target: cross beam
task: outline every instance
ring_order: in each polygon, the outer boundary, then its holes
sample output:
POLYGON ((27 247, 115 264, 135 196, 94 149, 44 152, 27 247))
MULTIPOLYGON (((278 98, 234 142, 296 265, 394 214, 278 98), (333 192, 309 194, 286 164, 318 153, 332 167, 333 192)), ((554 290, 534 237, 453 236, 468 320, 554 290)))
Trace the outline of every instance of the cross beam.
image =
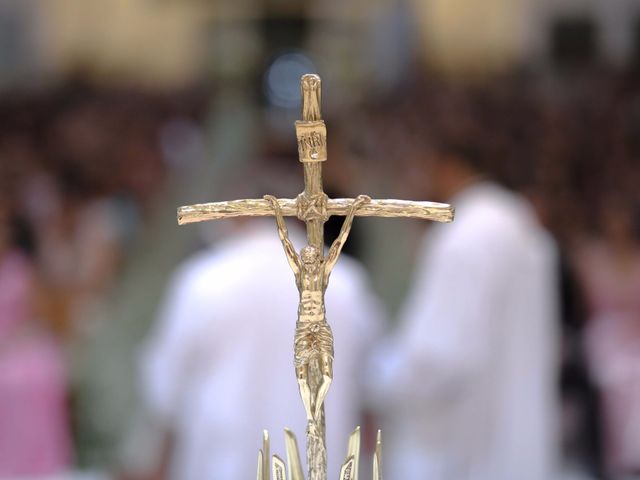
MULTIPOLYGON (((273 209, 269 202, 263 199, 244 199, 231 201, 206 203, 180 207, 178 211, 178 223, 182 225, 204 221, 244 216, 261 217, 274 215, 273 209)), ((373 199, 368 203, 363 205, 356 211, 355 215, 365 217, 404 217, 443 222, 450 222, 453 218, 453 208, 446 204, 425 201, 387 200, 379 200, 373 199)), ((327 199, 327 216, 337 215, 345 216, 354 199, 350 198, 327 199)), ((298 207, 298 199, 281 198, 277 200, 285 216, 299 216, 298 207)))

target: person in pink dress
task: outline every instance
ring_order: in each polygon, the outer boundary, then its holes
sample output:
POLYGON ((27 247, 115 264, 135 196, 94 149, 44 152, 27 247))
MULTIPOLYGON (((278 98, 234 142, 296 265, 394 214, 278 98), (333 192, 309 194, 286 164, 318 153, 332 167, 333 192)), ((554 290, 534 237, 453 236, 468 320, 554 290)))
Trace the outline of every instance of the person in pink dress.
POLYGON ((608 200, 602 218, 603 234, 600 239, 588 242, 579 251, 577 263, 588 302, 590 318, 586 329, 586 345, 590 370, 602 396, 606 457, 608 469, 615 479, 619 475, 640 474, 640 242, 634 228, 634 214, 628 206, 617 200, 608 200))
POLYGON ((70 470, 72 454, 71 439, 67 408, 67 374, 63 354, 56 340, 36 321, 34 307, 36 284, 31 263, 26 255, 16 248, 11 239, 12 231, 6 215, 0 215, 0 478, 18 478, 54 474, 70 470))

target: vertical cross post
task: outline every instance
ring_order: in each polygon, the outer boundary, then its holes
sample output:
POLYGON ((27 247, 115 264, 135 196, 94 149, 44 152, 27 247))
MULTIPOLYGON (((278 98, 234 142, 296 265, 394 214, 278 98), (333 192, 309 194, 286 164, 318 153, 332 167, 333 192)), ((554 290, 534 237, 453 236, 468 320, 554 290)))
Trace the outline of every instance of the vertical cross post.
POLYGON ((304 192, 298 197, 298 217, 306 223, 308 244, 315 247, 323 252, 323 225, 328 217, 327 212, 327 197, 323 190, 322 179, 322 162, 327 160, 326 137, 326 128, 321 116, 320 104, 321 98, 321 80, 317 75, 307 74, 301 78, 301 90, 303 102, 302 115, 303 119, 295 123, 298 146, 299 159, 304 169, 304 192))
MULTIPOLYGON (((324 248, 323 234, 324 224, 328 218, 327 209, 327 197, 323 190, 322 181, 322 162, 327 160, 326 137, 326 127, 321 117, 320 103, 321 99, 321 81, 319 75, 307 74, 301 78, 302 106, 302 120, 295 123, 299 157, 304 169, 304 191, 297 199, 298 217, 306 223, 308 244, 322 252, 324 248)), ((321 409, 320 420, 314 425, 308 425, 307 438, 307 456, 309 463, 309 480, 326 480, 326 465, 327 461, 324 410, 324 404, 321 409)), ((318 360, 313 360, 309 365, 309 385, 313 391, 317 389, 322 381, 322 374, 318 360)))

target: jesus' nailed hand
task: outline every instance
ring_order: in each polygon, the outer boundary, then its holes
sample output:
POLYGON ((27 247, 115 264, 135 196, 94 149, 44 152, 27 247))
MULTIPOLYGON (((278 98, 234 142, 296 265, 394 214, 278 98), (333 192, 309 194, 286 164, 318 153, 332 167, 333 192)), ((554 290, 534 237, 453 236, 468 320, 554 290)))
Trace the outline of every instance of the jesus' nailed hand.
POLYGON ((330 386, 333 375, 332 365, 334 353, 332 332, 326 319, 324 296, 331 271, 335 265, 344 244, 349 234, 356 211, 361 206, 371 201, 370 197, 363 195, 358 196, 351 205, 338 236, 331 246, 326 257, 317 247, 310 245, 303 247, 298 255, 290 238, 280 206, 276 198, 265 194, 264 199, 270 202, 275 214, 279 237, 283 245, 289 265, 293 271, 300 296, 294 343, 294 360, 299 388, 309 422, 318 422, 321 414, 323 403, 330 386), (318 361, 322 378, 317 388, 312 389, 309 380, 309 366, 312 361, 318 361))

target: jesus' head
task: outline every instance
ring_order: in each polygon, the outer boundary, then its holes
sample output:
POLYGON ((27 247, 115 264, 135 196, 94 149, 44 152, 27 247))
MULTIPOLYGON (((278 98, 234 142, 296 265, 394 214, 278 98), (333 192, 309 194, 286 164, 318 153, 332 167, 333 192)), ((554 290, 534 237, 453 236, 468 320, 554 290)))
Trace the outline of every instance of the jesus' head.
POLYGON ((303 265, 305 269, 310 270, 319 265, 320 252, 316 247, 308 245, 302 248, 300 252, 300 256, 303 265))

